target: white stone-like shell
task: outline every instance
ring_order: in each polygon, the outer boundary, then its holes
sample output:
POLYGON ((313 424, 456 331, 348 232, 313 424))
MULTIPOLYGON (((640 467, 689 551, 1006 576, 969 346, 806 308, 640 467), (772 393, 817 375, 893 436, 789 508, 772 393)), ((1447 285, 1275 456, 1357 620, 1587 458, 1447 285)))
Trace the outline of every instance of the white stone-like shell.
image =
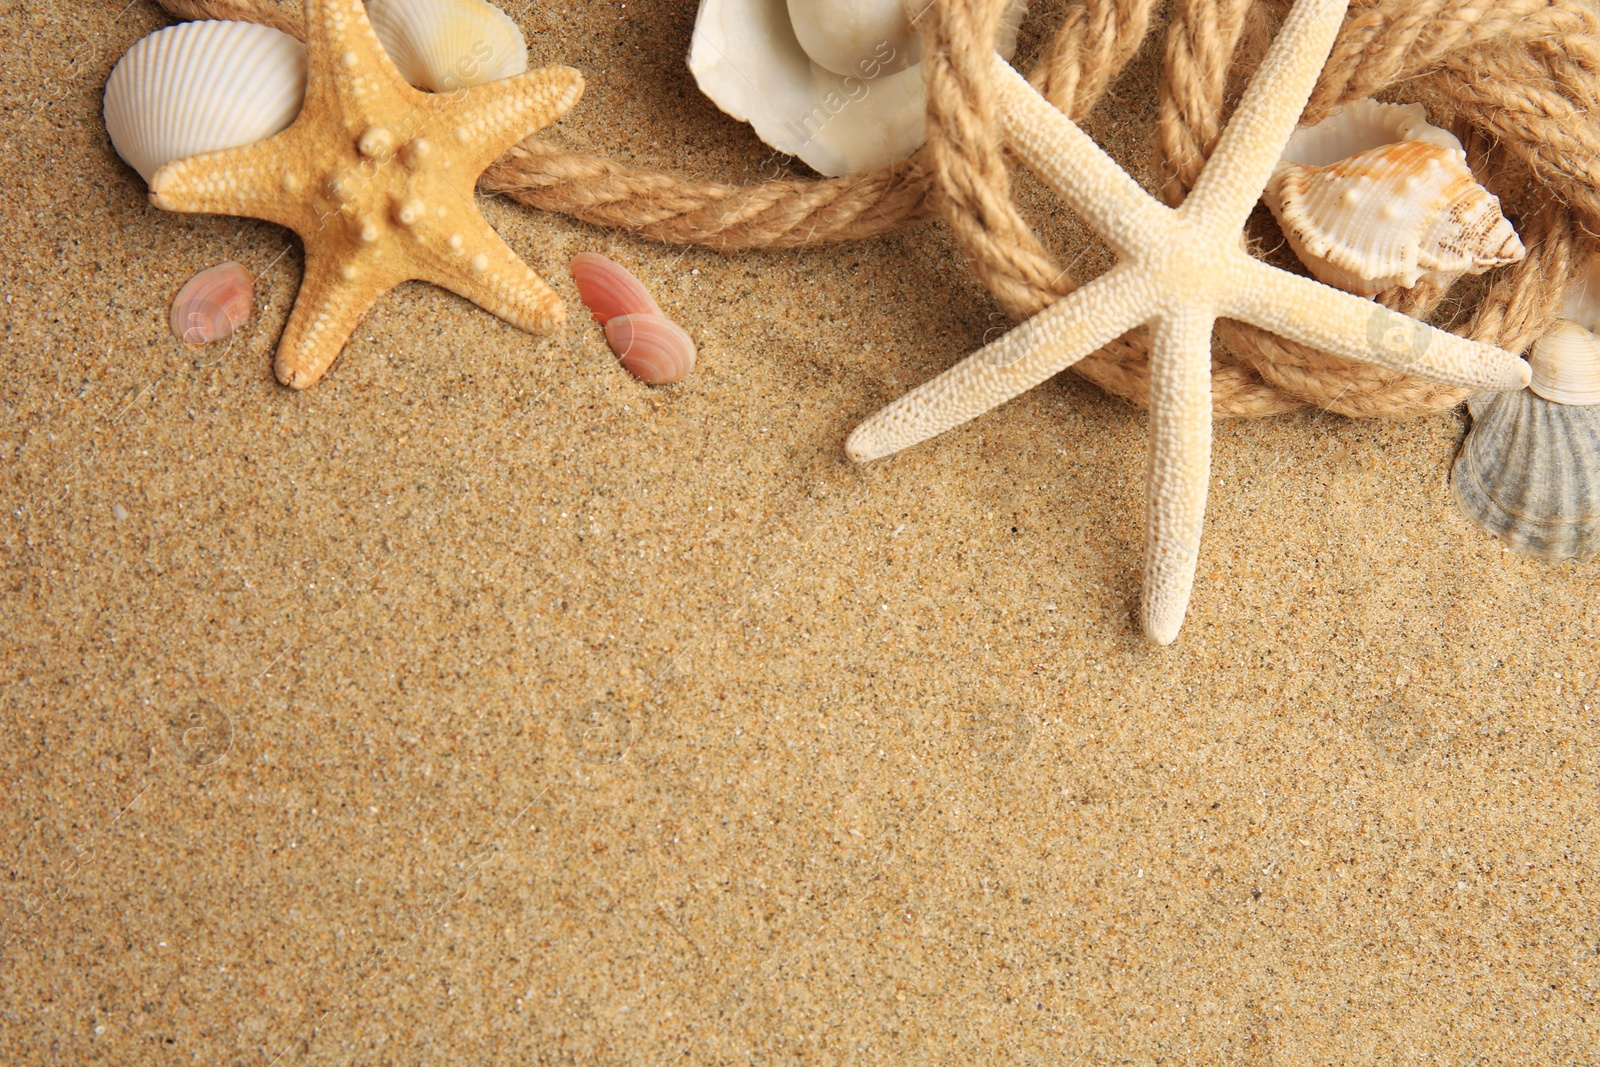
MULTIPOLYGON (((905 41, 914 38, 899 0, 793 0, 827 12, 808 11, 803 20, 808 39, 817 36, 818 23, 853 21, 851 32, 811 41, 819 56, 810 56, 802 46, 789 13, 790 0, 701 0, 688 61, 701 91, 733 118, 750 123, 761 141, 803 161, 821 174, 835 176, 860 172, 909 156, 924 140, 924 104, 921 66, 908 66, 905 41), (840 50, 850 41, 867 42, 878 34, 874 28, 897 21, 904 24, 875 41, 850 62, 840 50)), ((1012 0, 1002 27, 999 49, 1008 59, 1015 50, 1017 28, 1026 8, 1026 0, 1012 0)))
POLYGON ((155 32, 137 42, 113 68, 104 97, 104 119, 115 151, 147 180, 164 164, 178 158, 249 144, 269 137, 291 124, 302 106, 306 77, 305 46, 278 30, 252 23, 214 20, 183 23, 155 32))
POLYGON ((1395 286, 1411 287, 1423 280, 1446 286, 1464 273, 1478 273, 1522 259, 1526 251, 1493 195, 1475 181, 1460 143, 1447 131, 1427 124, 1422 106, 1356 101, 1316 126, 1302 128, 1291 137, 1263 195, 1295 253, 1320 281, 1367 297, 1395 286))
POLYGON ((527 47, 518 25, 505 12, 483 0, 368 0, 367 14, 381 42, 403 77, 414 86, 433 92, 450 91, 520 74, 528 69, 527 47))
POLYGON ((1551 560, 1588 560, 1600 552, 1600 406, 1575 406, 1550 402, 1525 389, 1509 393, 1479 395, 1468 400, 1473 425, 1455 462, 1451 482, 1457 506, 1475 524, 1502 538, 1513 550, 1551 560))
POLYGON ((906 15, 903 5, 893 0, 785 0, 790 20, 799 44, 813 62, 839 75, 855 74, 858 61, 876 50, 880 43, 886 43, 897 54, 895 60, 886 64, 886 73, 893 73, 919 61, 921 41, 906 15))

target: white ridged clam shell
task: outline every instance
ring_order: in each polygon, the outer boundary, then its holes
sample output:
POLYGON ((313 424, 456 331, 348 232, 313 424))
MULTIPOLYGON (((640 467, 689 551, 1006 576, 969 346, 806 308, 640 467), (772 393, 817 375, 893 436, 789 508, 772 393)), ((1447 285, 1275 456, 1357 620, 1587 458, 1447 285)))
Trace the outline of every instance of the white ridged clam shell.
POLYGON ((1532 374, 1530 389, 1541 398, 1560 404, 1583 406, 1600 404, 1600 338, 1575 322, 1563 319, 1535 343, 1529 356, 1532 374))
POLYGON ((1296 254, 1320 281, 1365 296, 1426 280, 1444 286, 1466 273, 1479 273, 1523 258, 1526 249, 1500 211, 1499 200, 1475 181, 1459 142, 1447 131, 1426 124, 1422 106, 1357 101, 1322 123, 1295 132, 1262 195, 1296 254))
POLYGON ((1509 393, 1479 395, 1468 400, 1473 425, 1453 466, 1451 482, 1456 504, 1471 521, 1503 539, 1513 550, 1551 560, 1587 560, 1600 552, 1600 406, 1574 406, 1550 402, 1525 389, 1509 393))
POLYGON ((147 180, 165 163, 191 155, 249 144, 269 137, 291 124, 302 106, 306 79, 306 54, 304 45, 278 30, 252 23, 215 20, 183 23, 155 32, 137 42, 113 68, 104 96, 104 118, 114 149, 147 180))
POLYGON ((520 74, 528 69, 527 46, 517 23, 497 7, 482 0, 368 0, 367 14, 380 40, 403 77, 414 86, 433 92, 450 91, 520 74))

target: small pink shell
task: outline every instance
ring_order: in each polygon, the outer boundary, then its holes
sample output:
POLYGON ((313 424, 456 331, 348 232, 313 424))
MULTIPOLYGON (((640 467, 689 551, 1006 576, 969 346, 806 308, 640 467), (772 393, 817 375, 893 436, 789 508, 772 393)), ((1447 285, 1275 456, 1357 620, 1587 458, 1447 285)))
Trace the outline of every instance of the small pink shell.
POLYGON ((237 262, 229 261, 198 272, 184 284, 173 301, 170 321, 173 332, 189 345, 204 345, 228 336, 248 322, 253 306, 253 278, 247 269, 237 262))
POLYGON ((605 326, 614 316, 640 314, 662 315, 662 311, 640 280, 620 265, 602 255, 586 252, 573 257, 570 269, 581 298, 597 322, 605 326))
POLYGON ((696 351, 693 341, 679 325, 658 314, 616 315, 604 324, 608 343, 627 371, 648 384, 655 385, 669 384, 681 380, 693 369, 696 351))

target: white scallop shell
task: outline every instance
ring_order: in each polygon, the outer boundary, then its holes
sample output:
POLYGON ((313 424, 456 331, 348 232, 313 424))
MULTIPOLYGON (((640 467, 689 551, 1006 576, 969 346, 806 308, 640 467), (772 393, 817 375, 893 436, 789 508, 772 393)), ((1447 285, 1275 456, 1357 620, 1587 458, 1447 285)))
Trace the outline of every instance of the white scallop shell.
POLYGON ((403 77, 414 86, 433 92, 450 91, 524 73, 528 69, 527 46, 517 23, 497 7, 482 0, 369 0, 366 12, 381 42, 403 77))
POLYGON ((1472 522, 1503 539, 1513 550, 1551 560, 1587 560, 1600 552, 1600 406, 1574 406, 1550 402, 1525 389, 1508 393, 1479 395, 1468 400, 1473 425, 1453 466, 1451 482, 1457 506, 1472 522))
POLYGON ((1447 131, 1426 124, 1422 106, 1359 101, 1346 106, 1323 123, 1297 131, 1289 141, 1263 195, 1295 253, 1320 281, 1367 297, 1395 286, 1411 287, 1424 280, 1446 286, 1464 273, 1479 273, 1524 258, 1525 248, 1500 209, 1498 199, 1475 181, 1459 142, 1447 131))
POLYGON ((138 41, 113 68, 104 96, 104 119, 116 153, 148 180, 165 163, 188 156, 249 144, 269 137, 292 124, 302 105, 306 79, 306 48, 299 42, 277 30, 253 23, 214 20, 183 23, 160 30, 138 41))

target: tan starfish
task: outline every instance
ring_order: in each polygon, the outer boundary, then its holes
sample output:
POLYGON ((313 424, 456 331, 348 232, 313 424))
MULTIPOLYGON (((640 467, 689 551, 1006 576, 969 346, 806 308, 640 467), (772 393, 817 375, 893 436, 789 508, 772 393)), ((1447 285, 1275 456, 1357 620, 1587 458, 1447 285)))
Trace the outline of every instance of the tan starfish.
POLYGON ((560 65, 444 94, 428 94, 407 85, 378 41, 360 0, 305 0, 309 79, 301 113, 287 129, 262 142, 173 161, 151 177, 151 200, 159 209, 256 217, 283 225, 299 234, 305 246, 305 275, 276 356, 278 380, 298 390, 316 382, 337 357, 359 320, 381 295, 403 281, 421 279, 449 289, 514 325, 534 333, 560 326, 565 314, 560 299, 493 231, 472 202, 477 176, 505 150, 556 119, 576 101, 584 86, 580 72, 560 65))
POLYGON ((1187 200, 1172 210, 1151 197, 1086 135, 996 55, 991 70, 1007 139, 1022 159, 1107 241, 1120 260, 1115 267, 871 417, 850 434, 846 452, 858 463, 885 456, 952 428, 1009 400, 1142 323, 1151 325, 1147 526, 1141 614, 1145 635, 1159 645, 1174 641, 1185 615, 1194 579, 1209 476, 1211 439, 1210 338, 1216 317, 1240 319, 1319 350, 1404 371, 1436 382, 1488 390, 1520 388, 1528 383, 1528 364, 1507 352, 1442 332, 1365 300, 1255 260, 1244 249, 1241 231, 1301 113, 1339 28, 1349 0, 1298 0, 1187 200))

